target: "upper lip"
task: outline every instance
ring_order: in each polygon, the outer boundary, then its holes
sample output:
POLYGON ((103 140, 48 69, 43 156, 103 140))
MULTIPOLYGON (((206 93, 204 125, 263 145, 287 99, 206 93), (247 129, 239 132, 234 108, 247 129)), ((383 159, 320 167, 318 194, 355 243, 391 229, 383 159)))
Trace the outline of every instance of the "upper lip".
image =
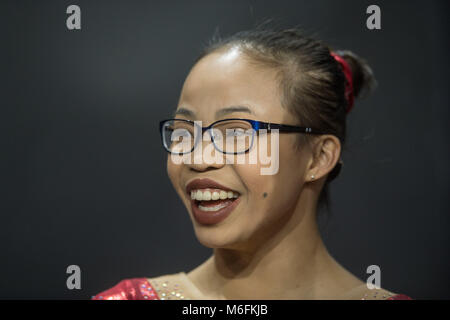
POLYGON ((233 190, 211 179, 207 178, 203 178, 201 179, 195 179, 189 182, 186 186, 186 192, 189 194, 191 190, 209 188, 214 189, 221 189, 225 191, 232 191, 237 192, 233 190))

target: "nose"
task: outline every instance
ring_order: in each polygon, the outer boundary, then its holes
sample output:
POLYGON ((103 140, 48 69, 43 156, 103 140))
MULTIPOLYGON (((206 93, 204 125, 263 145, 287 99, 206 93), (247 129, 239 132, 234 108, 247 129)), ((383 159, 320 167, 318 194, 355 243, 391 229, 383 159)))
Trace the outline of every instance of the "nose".
POLYGON ((211 136, 211 130, 209 130, 204 133, 202 138, 197 144, 192 154, 190 163, 186 165, 196 171, 205 171, 209 169, 219 169, 225 165, 225 155, 221 152, 216 149, 212 141, 211 136))

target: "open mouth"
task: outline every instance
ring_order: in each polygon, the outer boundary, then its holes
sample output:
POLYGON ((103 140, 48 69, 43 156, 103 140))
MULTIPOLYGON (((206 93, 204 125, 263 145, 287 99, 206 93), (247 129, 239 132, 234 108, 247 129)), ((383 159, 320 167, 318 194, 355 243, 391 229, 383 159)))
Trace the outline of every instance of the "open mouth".
POLYGON ((238 193, 232 191, 228 191, 217 189, 204 189, 200 190, 191 190, 191 200, 194 200, 194 204, 202 211, 209 212, 215 212, 228 206, 239 197, 238 193))
POLYGON ((240 201, 240 194, 221 185, 210 179, 196 179, 187 185, 186 191, 190 197, 192 212, 198 223, 205 224, 215 224, 225 219, 230 214, 240 201))

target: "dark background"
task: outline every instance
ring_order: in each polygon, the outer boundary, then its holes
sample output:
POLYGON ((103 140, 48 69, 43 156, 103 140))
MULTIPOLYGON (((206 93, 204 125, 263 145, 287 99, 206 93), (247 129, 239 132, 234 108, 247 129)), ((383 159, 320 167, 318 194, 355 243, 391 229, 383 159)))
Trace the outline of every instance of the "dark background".
POLYGON ((369 98, 358 102, 348 119, 348 147, 344 154, 345 168, 331 187, 332 212, 324 231, 325 240, 332 254, 353 273, 365 280, 367 266, 374 264, 381 266, 381 285, 395 292, 407 294, 417 299, 450 298, 449 167, 448 16, 450 12, 447 1, 297 1, 2 1, 0 5, 1 145, 0 298, 86 299, 125 278, 153 276, 191 270, 211 254, 210 249, 202 247, 196 239, 186 210, 172 188, 166 173, 166 155, 161 146, 157 123, 175 109, 182 84, 200 49, 218 28, 222 36, 248 28, 265 18, 273 18, 286 28, 299 24, 334 47, 352 50, 369 61, 379 82, 378 90, 369 98), (81 7, 82 30, 69 32, 66 27, 66 7, 74 3, 81 7), (82 269, 82 290, 66 289, 66 267, 73 263, 82 269), (382 30, 366 29, 366 7, 374 3, 381 7, 382 30))

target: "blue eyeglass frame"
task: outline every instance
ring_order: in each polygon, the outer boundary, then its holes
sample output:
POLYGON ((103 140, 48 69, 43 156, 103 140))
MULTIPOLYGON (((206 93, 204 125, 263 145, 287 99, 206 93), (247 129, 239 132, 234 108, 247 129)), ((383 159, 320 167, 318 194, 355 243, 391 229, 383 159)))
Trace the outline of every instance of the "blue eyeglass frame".
MULTIPOLYGON (((245 121, 251 124, 253 129, 252 142, 251 146, 245 151, 239 152, 224 152, 217 147, 212 134, 211 135, 211 141, 214 145, 215 149, 224 154, 241 154, 246 153, 252 148, 254 139, 254 132, 260 129, 266 129, 268 133, 273 129, 279 130, 279 132, 290 133, 318 134, 333 134, 326 132, 310 127, 287 125, 260 121, 248 119, 238 118, 230 118, 226 119, 223 119, 216 121, 205 127, 201 127, 201 137, 203 137, 204 132, 210 130, 215 125, 219 123, 232 120, 236 120, 245 121)), ((189 152, 178 153, 170 151, 166 146, 164 139, 163 128, 165 123, 169 121, 181 121, 186 122, 191 124, 195 127, 195 122, 191 120, 183 119, 166 119, 160 121, 159 125, 159 129, 163 146, 167 152, 180 155, 192 153, 197 145, 199 141, 194 141, 194 145, 189 152)))

